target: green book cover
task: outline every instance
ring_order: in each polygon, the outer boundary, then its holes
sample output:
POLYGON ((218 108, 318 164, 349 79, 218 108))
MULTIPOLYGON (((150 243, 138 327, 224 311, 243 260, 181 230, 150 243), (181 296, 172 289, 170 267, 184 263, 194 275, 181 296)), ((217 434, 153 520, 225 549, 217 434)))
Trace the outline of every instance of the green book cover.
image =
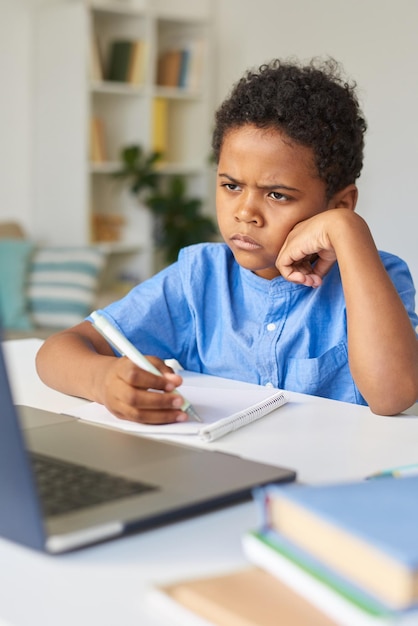
POLYGON ((133 42, 129 41, 122 40, 118 41, 114 41, 111 47, 108 72, 108 81, 128 82, 128 78, 131 54, 133 49, 133 42))

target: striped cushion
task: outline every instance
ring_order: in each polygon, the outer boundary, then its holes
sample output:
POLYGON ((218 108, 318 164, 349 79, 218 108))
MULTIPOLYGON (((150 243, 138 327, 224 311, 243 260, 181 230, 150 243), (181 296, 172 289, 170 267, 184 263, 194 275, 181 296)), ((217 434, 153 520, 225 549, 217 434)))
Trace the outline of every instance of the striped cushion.
POLYGON ((56 328, 66 328, 82 321, 93 310, 98 284, 99 276, 105 261, 105 256, 103 252, 93 247, 40 247, 34 253, 29 273, 28 288, 28 304, 33 322, 36 326, 56 328))

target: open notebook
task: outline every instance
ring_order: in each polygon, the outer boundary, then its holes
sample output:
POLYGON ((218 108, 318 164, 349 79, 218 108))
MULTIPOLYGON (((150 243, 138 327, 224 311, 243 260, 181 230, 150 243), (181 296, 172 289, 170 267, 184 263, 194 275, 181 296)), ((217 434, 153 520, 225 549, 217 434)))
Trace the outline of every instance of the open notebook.
POLYGON ((214 387, 198 387, 184 384, 178 389, 191 403, 203 421, 203 423, 192 421, 160 425, 140 424, 119 419, 114 416, 102 405, 96 403, 84 404, 78 408, 72 410, 71 415, 88 421, 123 430, 148 435, 196 435, 203 440, 209 442, 214 440, 255 421, 270 413, 287 402, 285 394, 281 391, 256 386, 252 389, 229 389, 214 387))

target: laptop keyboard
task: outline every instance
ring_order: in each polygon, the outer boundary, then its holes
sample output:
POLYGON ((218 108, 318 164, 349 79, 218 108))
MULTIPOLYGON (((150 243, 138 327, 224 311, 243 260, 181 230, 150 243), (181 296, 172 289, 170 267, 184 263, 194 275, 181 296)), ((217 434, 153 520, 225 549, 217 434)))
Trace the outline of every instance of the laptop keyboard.
POLYGON ((37 481, 40 497, 44 511, 47 516, 58 515, 107 502, 135 495, 156 489, 153 485, 131 480, 79 465, 31 452, 31 459, 37 481))

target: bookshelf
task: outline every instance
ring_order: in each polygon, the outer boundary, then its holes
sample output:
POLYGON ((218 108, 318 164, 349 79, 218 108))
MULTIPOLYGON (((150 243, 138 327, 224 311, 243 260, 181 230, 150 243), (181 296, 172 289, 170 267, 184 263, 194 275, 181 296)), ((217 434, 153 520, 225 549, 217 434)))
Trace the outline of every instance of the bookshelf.
POLYGON ((149 213, 129 191, 128 187, 111 176, 120 168, 120 150, 128 145, 141 144, 147 151, 155 148, 164 149, 164 158, 160 166, 163 176, 186 175, 190 193, 207 198, 208 161, 212 121, 210 52, 212 43, 211 0, 103 0, 56 0, 40 6, 36 13, 35 44, 35 78, 34 195, 35 235, 41 239, 64 245, 105 244, 111 256, 129 255, 131 271, 140 281, 153 273, 152 219, 149 213), (182 58, 182 68, 175 81, 168 84, 160 80, 164 58, 175 53, 182 58))

